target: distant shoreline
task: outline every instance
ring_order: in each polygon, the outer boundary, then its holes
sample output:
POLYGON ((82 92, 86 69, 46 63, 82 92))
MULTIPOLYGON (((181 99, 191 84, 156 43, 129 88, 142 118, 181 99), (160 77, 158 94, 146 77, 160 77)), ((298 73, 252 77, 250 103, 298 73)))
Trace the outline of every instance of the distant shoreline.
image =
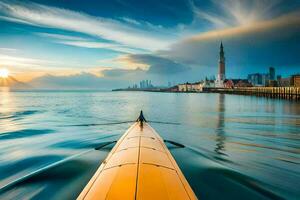
POLYGON ((173 93, 210 93, 231 94, 237 95, 252 96, 257 96, 271 98, 283 99, 299 101, 300 99, 300 87, 241 87, 239 88, 205 88, 204 87, 202 91, 173 91, 169 89, 171 88, 161 89, 143 89, 135 88, 119 89, 115 89, 111 91, 125 91, 146 92, 152 92, 173 93))

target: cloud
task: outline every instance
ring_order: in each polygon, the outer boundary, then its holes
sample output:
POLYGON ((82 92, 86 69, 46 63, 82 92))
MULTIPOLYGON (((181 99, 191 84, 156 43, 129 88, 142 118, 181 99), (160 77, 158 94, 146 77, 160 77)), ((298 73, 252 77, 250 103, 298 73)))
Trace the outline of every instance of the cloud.
POLYGON ((41 59, 30 58, 17 56, 13 56, 5 54, 0 54, 0 64, 1 66, 12 67, 10 66, 17 67, 28 67, 35 68, 42 67, 46 65, 55 66, 62 64, 54 61, 45 60, 41 59))
POLYGON ((140 77, 145 75, 146 71, 140 68, 136 68, 138 69, 107 69, 100 72, 105 76, 103 77, 121 77, 126 78, 123 76, 131 76, 131 75, 140 77))
POLYGON ((128 58, 134 63, 141 63, 146 64, 149 66, 149 70, 148 68, 147 73, 151 74, 166 75, 174 74, 186 71, 190 70, 189 69, 189 68, 173 60, 155 55, 145 54, 133 54, 135 55, 130 55, 128 58))
POLYGON ((96 41, 92 39, 74 36, 58 34, 48 33, 35 33, 40 36, 48 38, 53 39, 53 42, 70 46, 85 48, 89 48, 93 49, 97 48, 102 49, 109 49, 113 51, 124 53, 132 53, 143 52, 143 50, 139 49, 131 48, 127 46, 114 43, 110 42, 104 42, 96 41))
POLYGON ((186 65, 200 68, 210 66, 210 70, 206 71, 203 71, 203 74, 207 73, 214 74, 218 65, 218 53, 221 40, 224 42, 227 61, 228 71, 230 75, 234 74, 237 76, 244 74, 263 66, 266 68, 272 65, 280 69, 284 72, 283 68, 287 68, 296 70, 300 65, 300 58, 298 54, 300 51, 300 11, 290 13, 271 20, 260 21, 250 25, 234 27, 200 33, 176 43, 171 46, 169 51, 159 51, 158 54, 186 65))
POLYGON ((127 86, 128 85, 128 81, 120 79, 119 80, 109 79, 108 79, 104 77, 99 77, 93 74, 89 73, 80 73, 78 74, 72 75, 58 76, 50 75, 46 75, 36 78, 29 82, 27 83, 30 85, 35 88, 44 89, 109 89, 127 86))
POLYGON ((141 52, 141 50, 139 50, 131 48, 125 47, 127 46, 118 45, 110 43, 99 42, 91 41, 56 41, 56 43, 58 43, 73 46, 77 47, 90 48, 111 49, 109 50, 111 50, 124 53, 134 53, 141 52))
POLYGON ((74 74, 60 74, 56 73, 48 74, 44 74, 31 80, 27 84, 39 89, 103 89, 124 88, 146 78, 147 76, 146 71, 139 68, 135 69, 110 68, 104 67, 99 67, 97 70, 95 69, 89 71, 73 73, 74 74))
MULTIPOLYGON (((12 17, 0 16, 0 19, 3 20, 11 22, 19 23, 29 25, 35 26, 35 24, 29 22, 24 20, 19 19, 12 17)), ((2 9, 1 5, 0 4, 0 9, 2 9)))
MULTIPOLYGON (((43 81, 51 80, 58 82, 62 85, 72 83, 80 87, 75 81, 83 81, 88 85, 111 85, 124 81, 130 81, 145 77, 159 77, 163 75, 167 78, 171 77, 175 80, 187 80, 201 78, 207 75, 215 74, 218 63, 218 54, 220 41, 224 40, 226 55, 227 72, 239 76, 245 70, 258 70, 254 66, 266 66, 272 65, 276 67, 279 65, 294 69, 300 65, 300 58, 298 54, 300 50, 300 15, 298 10, 288 14, 283 14, 282 1, 278 0, 229 0, 223 1, 211 0, 213 6, 198 6, 191 3, 195 17, 194 22, 203 21, 207 23, 203 27, 190 24, 178 24, 168 28, 158 25, 154 25, 144 21, 123 17, 116 20, 92 16, 84 13, 29 2, 23 3, 19 1, 0 0, 0 19, 35 26, 65 30, 64 33, 78 32, 80 36, 45 33, 38 33, 39 36, 50 38, 53 42, 69 46, 93 49, 102 48, 121 52, 128 54, 118 58, 105 57, 100 65, 119 68, 102 70, 104 77, 100 78, 91 73, 68 76, 57 76, 43 77, 43 81), (119 69, 120 65, 127 69, 119 69), (178 39, 176 44, 174 38, 178 39), (64 83, 63 78, 68 81, 64 83), (205 27, 209 24, 209 28, 205 27)), ((47 66, 63 66, 62 63, 18 57, 4 57, 0 54, 0 62, 13 65, 31 68, 47 66)), ((73 59, 68 59, 67 64, 76 63, 73 59)), ((291 11, 297 9, 287 5, 291 11)), ((79 68, 83 69, 84 64, 79 68)))
POLYGON ((152 33, 147 30, 143 30, 143 27, 139 28, 136 28, 124 23, 120 23, 119 21, 115 20, 96 17, 80 12, 73 11, 29 2, 24 3, 12 1, 4 1, 0 3, 0 12, 5 16, 1 18, 20 23, 24 23, 42 27, 55 28, 65 30, 78 32, 98 37, 131 47, 149 50, 165 49, 172 41, 171 39, 162 39, 153 32, 152 33))
POLYGON ((193 4, 192 5, 195 16, 201 19, 208 21, 213 27, 218 29, 220 28, 224 28, 240 26, 245 26, 250 25, 259 21, 270 19, 276 14, 280 6, 279 6, 282 0, 226 0, 224 1, 214 0, 209 1, 212 3, 211 9, 207 10, 198 7, 193 4))
POLYGON ((271 35, 276 35, 275 29, 286 28, 291 28, 286 30, 286 32, 290 32, 290 30, 293 30, 293 26, 298 26, 300 23, 300 11, 295 11, 297 12, 290 13, 271 20, 260 21, 253 24, 249 24, 246 26, 240 26, 231 28, 227 28, 219 30, 211 31, 203 33, 198 34, 185 40, 186 41, 194 42, 197 41, 202 41, 212 39, 219 37, 220 38, 224 38, 233 37, 239 35, 248 35, 266 32, 271 32, 275 33, 271 35))
POLYGON ((74 67, 78 67, 77 68, 81 67, 81 69, 83 65, 75 62, 71 63, 71 62, 66 63, 65 61, 59 60, 48 59, 44 59, 33 57, 28 57, 22 56, 22 54, 19 55, 20 50, 15 52, 19 53, 17 55, 13 50, 11 54, 8 53, 11 53, 7 51, 2 54, 0 49, 0 66, 6 67, 9 68, 17 68, 23 71, 38 70, 44 70, 42 71, 51 70, 60 70, 73 69, 74 71, 74 67))
POLYGON ((44 33, 40 32, 35 34, 43 37, 55 39, 62 40, 78 41, 88 41, 88 39, 81 37, 66 35, 59 34, 53 33, 44 33))
POLYGON ((138 21, 130 18, 124 17, 122 17, 121 20, 123 20, 125 22, 135 25, 140 25, 142 24, 138 21))
POLYGON ((12 48, 0 47, 0 52, 13 53, 17 52, 18 50, 14 48, 12 48))

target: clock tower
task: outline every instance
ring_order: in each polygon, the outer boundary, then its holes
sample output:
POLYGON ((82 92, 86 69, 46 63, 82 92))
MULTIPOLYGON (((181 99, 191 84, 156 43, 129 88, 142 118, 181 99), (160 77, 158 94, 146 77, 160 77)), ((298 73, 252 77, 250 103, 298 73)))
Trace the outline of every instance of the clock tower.
POLYGON ((224 81, 226 77, 225 76, 225 56, 223 44, 221 41, 219 56, 219 67, 216 81, 215 82, 216 87, 224 87, 224 81))

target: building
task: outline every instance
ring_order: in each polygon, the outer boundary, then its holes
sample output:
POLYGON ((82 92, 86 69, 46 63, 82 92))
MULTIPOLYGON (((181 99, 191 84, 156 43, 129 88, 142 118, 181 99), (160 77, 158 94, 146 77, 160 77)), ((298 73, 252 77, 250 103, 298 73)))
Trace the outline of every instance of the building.
POLYGON ((203 82, 189 83, 188 82, 183 84, 178 84, 177 87, 177 91, 180 92, 201 92, 203 89, 203 82))
POLYGON ((179 85, 175 85, 175 86, 169 88, 169 91, 172 92, 178 92, 179 91, 178 86, 179 85))
MULTIPOLYGON (((291 77, 286 78, 278 77, 277 81, 277 85, 275 86, 282 87, 300 87, 300 74, 296 75, 292 75, 291 77)), ((271 84, 268 86, 272 86, 271 84)))
POLYGON ((275 68, 274 67, 270 67, 269 70, 269 79, 273 81, 274 79, 275 81, 275 68))
POLYGON ((153 88, 154 86, 152 84, 151 80, 142 80, 141 82, 140 80, 139 86, 140 84, 140 89, 144 89, 153 88))
POLYGON ((291 85, 291 78, 280 78, 278 81, 278 86, 281 87, 290 87, 291 85))
POLYGON ((263 74, 259 73, 249 74, 248 77, 248 82, 252 84, 254 86, 263 86, 276 85, 276 81, 275 76, 276 78, 275 69, 274 67, 270 67, 269 69, 269 73, 265 73, 263 74))
POLYGON ((226 77, 225 74, 225 55, 223 45, 223 44, 221 41, 219 56, 219 68, 216 80, 215 81, 215 87, 224 87, 224 82, 226 77))
POLYGON ((252 87, 252 84, 247 81, 249 80, 241 79, 228 79, 230 80, 225 80, 224 83, 224 87, 227 88, 243 87, 252 87))
POLYGON ((197 92, 198 92, 202 91, 203 85, 201 82, 198 82, 191 84, 191 90, 197 92))
POLYGON ((269 83, 270 78, 270 74, 264 74, 257 73, 253 74, 249 74, 247 80, 248 78, 248 82, 252 84, 254 86, 267 86, 269 83))
MULTIPOLYGON (((249 74, 247 80, 248 78, 248 82, 255 86, 262 86, 263 84, 263 75, 259 73, 254 73, 256 74, 249 74)), ((264 76, 264 81, 265 83, 265 79, 266 79, 264 76)))
POLYGON ((300 74, 296 74, 298 75, 292 75, 291 79, 290 83, 291 81, 291 86, 296 87, 300 87, 300 74))
POLYGON ((224 87, 227 88, 234 88, 235 83, 234 82, 234 81, 230 79, 231 80, 225 80, 224 83, 224 87))
POLYGON ((191 84, 187 82, 187 83, 182 84, 178 84, 178 91, 181 92, 188 92, 191 88, 191 84))
POLYGON ((282 76, 281 75, 277 75, 277 81, 279 82, 282 78, 282 76))
POLYGON ((235 87, 238 87, 236 88, 241 87, 252 87, 252 84, 247 81, 249 80, 241 79, 235 84, 235 87))
MULTIPOLYGON (((262 76, 262 84, 260 85, 264 86, 268 86, 270 83, 271 79, 270 78, 270 74, 264 74, 260 75, 262 76)), ((274 81, 273 79, 272 81, 274 81)))
POLYGON ((212 80, 208 80, 207 77, 202 84, 202 88, 211 88, 216 87, 215 83, 216 82, 212 80))

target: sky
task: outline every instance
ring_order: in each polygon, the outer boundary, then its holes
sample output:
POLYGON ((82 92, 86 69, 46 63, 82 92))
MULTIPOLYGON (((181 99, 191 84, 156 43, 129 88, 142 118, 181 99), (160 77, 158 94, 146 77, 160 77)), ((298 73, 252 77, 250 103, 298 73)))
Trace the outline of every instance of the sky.
POLYGON ((219 43, 223 40, 226 60, 226 78, 246 78, 249 73, 267 73, 269 66, 275 67, 277 73, 285 77, 300 72, 300 0, 142 0, 91 0, 87 1, 79 0, 0 0, 0 68, 7 68, 12 76, 18 80, 38 88, 76 88, 109 89, 123 87, 137 83, 143 79, 151 79, 155 85, 165 85, 169 82, 176 83, 198 81, 207 77, 212 77, 216 75, 218 66, 219 43))

